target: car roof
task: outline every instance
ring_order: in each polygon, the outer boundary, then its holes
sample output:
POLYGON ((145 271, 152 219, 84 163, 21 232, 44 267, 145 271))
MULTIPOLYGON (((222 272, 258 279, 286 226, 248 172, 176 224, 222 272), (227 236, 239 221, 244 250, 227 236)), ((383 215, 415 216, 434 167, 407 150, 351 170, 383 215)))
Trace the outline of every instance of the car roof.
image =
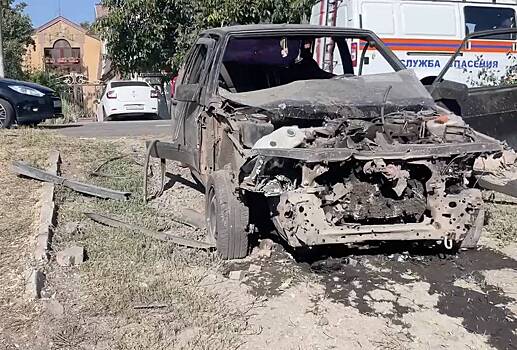
POLYGON ((280 32, 284 31, 294 35, 297 31, 304 34, 326 34, 330 33, 343 34, 364 34, 371 35, 374 33, 369 30, 350 28, 337 27, 302 24, 253 24, 251 25, 239 25, 223 27, 213 28, 203 31, 200 35, 208 35, 213 34, 221 36, 235 34, 239 34, 263 32, 280 32))
POLYGON ((140 82, 147 83, 146 81, 136 80, 111 80, 110 83, 114 83, 127 82, 140 82))

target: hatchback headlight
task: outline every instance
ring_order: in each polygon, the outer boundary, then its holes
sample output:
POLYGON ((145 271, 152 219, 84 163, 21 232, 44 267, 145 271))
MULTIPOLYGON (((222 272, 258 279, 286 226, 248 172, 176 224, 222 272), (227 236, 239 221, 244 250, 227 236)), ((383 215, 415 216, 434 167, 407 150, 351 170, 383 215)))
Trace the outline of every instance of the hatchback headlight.
POLYGON ((45 96, 45 94, 35 89, 29 87, 17 85, 11 85, 13 86, 9 86, 9 88, 21 94, 33 96, 37 97, 41 97, 45 96))

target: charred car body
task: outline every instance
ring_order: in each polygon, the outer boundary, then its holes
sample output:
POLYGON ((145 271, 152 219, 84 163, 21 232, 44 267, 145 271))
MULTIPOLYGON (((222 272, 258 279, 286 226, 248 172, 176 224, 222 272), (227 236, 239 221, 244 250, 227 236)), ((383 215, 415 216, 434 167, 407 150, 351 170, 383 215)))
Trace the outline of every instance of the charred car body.
POLYGON ((248 236, 263 219, 262 212, 273 222, 279 234, 293 247, 341 243, 353 243, 380 240, 442 240, 446 246, 475 247, 483 221, 483 203, 480 190, 476 188, 475 163, 482 159, 501 158, 504 148, 501 143, 470 128, 461 118, 438 106, 413 73, 407 70, 371 31, 296 25, 268 25, 221 28, 204 32, 192 50, 178 79, 172 143, 155 142, 150 152, 154 157, 177 160, 189 166, 194 176, 205 184, 208 235, 215 240, 219 253, 225 258, 240 258, 248 253, 248 236), (343 65, 340 76, 333 74, 331 69, 321 69, 311 57, 321 38, 339 52, 343 65), (361 75, 365 50, 374 50, 394 68, 392 73, 361 75), (347 43, 349 39, 360 40, 364 55, 356 61, 350 54, 347 43))

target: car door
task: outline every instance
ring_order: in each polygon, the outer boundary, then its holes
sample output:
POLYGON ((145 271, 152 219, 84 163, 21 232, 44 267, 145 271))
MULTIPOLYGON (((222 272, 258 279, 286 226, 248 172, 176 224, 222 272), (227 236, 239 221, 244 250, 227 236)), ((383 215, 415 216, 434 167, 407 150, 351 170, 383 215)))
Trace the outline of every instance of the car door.
POLYGON ((184 163, 197 170, 199 166, 199 140, 201 127, 199 117, 205 106, 210 63, 213 55, 215 40, 207 38, 199 38, 189 55, 183 71, 178 78, 179 82, 175 89, 174 101, 173 140, 174 144, 179 148, 181 148, 183 153, 188 153, 190 156, 182 158, 184 163))
MULTIPOLYGON (((480 75, 480 81, 476 82, 479 86, 470 87, 465 84, 454 81, 453 75, 458 73, 458 69, 452 66, 461 60, 462 53, 471 40, 487 37, 501 37, 501 35, 515 35, 517 31, 513 29, 477 33, 467 36, 458 50, 438 76, 433 84, 429 89, 435 100, 442 103, 452 111, 462 116, 468 124, 476 130, 498 139, 506 141, 512 148, 517 148, 517 79, 508 79, 508 75, 514 67, 505 67, 509 71, 503 72, 504 76, 497 76, 498 70, 494 68, 486 68, 486 75, 485 82, 480 75)), ((482 62, 482 56, 478 62, 482 62)))

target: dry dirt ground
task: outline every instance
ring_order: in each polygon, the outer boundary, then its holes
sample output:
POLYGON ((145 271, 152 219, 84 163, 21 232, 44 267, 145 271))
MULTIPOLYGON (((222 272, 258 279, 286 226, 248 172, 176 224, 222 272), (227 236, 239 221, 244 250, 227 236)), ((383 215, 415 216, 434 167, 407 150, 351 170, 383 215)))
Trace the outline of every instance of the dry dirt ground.
MULTIPOLYGON (((270 255, 256 249, 246 260, 221 262, 214 253, 180 247, 148 238, 138 231, 108 228, 95 223, 84 216, 85 212, 108 214, 136 225, 202 240, 205 233, 177 222, 184 208, 203 210, 203 196, 184 168, 169 163, 166 192, 146 205, 142 202, 143 140, 125 139, 108 141, 63 138, 47 131, 17 130, 0 133, 0 292, 0 349, 344 349, 517 349, 517 206, 490 204, 490 219, 480 249, 448 255, 439 248, 407 244, 386 244, 374 247, 320 249, 293 252, 276 242, 270 255), (133 193, 129 201, 119 202, 86 197, 61 188, 57 190, 58 209, 51 262, 44 266, 47 282, 40 300, 32 300, 25 295, 26 273, 31 268, 39 183, 15 177, 7 171, 10 161, 22 159, 45 168, 49 149, 60 149, 63 158, 62 175, 133 193), (74 244, 86 248, 87 260, 79 267, 60 267, 55 260, 55 253, 74 244), (93 177, 90 173, 102 163, 118 154, 126 157, 107 163, 102 169, 102 176, 93 177), (240 281, 227 278, 232 271, 247 271, 247 276, 240 281)), ((156 193, 158 186, 158 167, 154 162, 150 193, 156 193)))

